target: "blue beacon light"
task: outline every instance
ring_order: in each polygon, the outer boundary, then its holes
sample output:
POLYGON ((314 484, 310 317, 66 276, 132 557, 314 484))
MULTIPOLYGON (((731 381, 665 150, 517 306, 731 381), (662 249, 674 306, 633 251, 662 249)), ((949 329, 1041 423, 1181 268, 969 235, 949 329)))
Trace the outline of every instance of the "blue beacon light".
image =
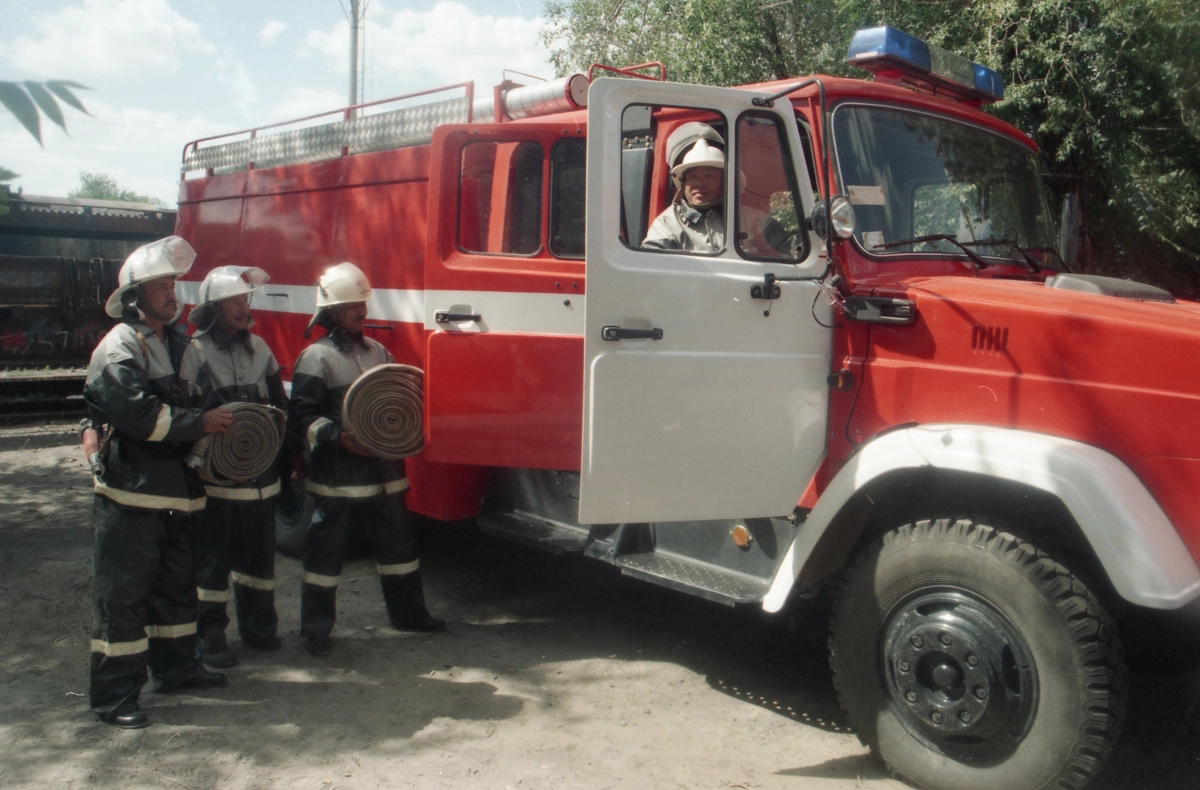
POLYGON ((1003 98, 1004 92, 1003 82, 998 72, 976 63, 889 26, 858 30, 852 38, 847 56, 847 62, 875 73, 877 81, 896 83, 925 92, 963 102, 991 103, 1003 98))

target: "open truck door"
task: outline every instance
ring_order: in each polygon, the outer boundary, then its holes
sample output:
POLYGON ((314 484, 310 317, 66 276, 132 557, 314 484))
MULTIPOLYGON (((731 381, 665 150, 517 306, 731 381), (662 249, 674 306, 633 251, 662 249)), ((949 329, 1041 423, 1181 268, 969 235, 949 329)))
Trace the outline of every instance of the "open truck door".
POLYGON ((759 108, 750 102, 757 94, 741 90, 603 78, 590 87, 588 117, 584 408, 579 519, 581 523, 659 522, 790 515, 825 451, 833 312, 818 283, 826 269, 820 241, 804 227, 814 201, 797 119, 787 100, 759 108), (695 119, 710 125, 724 137, 725 244, 717 253, 643 248, 639 223, 630 222, 639 188, 660 196, 671 189, 662 166, 637 173, 636 162, 664 162, 667 134, 695 119), (761 298, 765 273, 789 279, 761 298), (635 156, 645 146, 653 146, 653 156, 635 156))

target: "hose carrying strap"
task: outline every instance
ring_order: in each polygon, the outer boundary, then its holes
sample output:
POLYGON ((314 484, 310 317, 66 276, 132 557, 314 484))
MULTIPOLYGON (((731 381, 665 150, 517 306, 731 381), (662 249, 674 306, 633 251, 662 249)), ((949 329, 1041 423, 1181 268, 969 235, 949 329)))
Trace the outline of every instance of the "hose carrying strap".
POLYGON ((226 433, 210 433, 194 443, 186 459, 189 466, 196 467, 201 480, 218 485, 228 485, 253 480, 271 469, 274 465, 283 440, 286 416, 284 412, 274 407, 248 402, 227 403, 218 408, 233 412, 233 421, 226 433))
POLYGON ((362 374, 347 391, 342 408, 342 429, 353 431, 356 440, 380 458, 398 459, 414 455, 423 448, 423 370, 412 366, 393 363, 375 367, 362 374))

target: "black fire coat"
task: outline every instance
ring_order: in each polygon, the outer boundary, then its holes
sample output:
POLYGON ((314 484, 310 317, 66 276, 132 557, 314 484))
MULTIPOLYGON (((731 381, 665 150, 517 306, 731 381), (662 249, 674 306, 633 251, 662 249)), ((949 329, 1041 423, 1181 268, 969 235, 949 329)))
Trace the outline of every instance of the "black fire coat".
POLYGON ((164 340, 139 321, 127 321, 114 327, 100 342, 91 356, 84 393, 92 425, 110 427, 101 457, 106 472, 95 483, 96 493, 124 506, 156 510, 174 510, 187 513, 202 510, 206 501, 194 475, 186 471, 183 459, 190 445, 203 435, 203 412, 189 406, 176 373, 190 340, 177 327, 167 327, 164 340))

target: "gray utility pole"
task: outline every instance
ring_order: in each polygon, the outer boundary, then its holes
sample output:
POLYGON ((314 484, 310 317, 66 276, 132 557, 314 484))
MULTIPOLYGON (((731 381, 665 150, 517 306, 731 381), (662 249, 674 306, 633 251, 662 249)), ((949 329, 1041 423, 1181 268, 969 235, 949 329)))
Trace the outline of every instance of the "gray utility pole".
POLYGON ((361 19, 359 10, 360 0, 349 0, 350 6, 349 20, 350 24, 349 105, 358 104, 358 71, 360 24, 361 19))
POLYGON ((347 17, 350 29, 349 92, 349 105, 354 105, 360 103, 359 83, 360 41, 363 31, 363 22, 366 10, 370 0, 349 0, 349 10, 343 5, 343 10, 347 17))

